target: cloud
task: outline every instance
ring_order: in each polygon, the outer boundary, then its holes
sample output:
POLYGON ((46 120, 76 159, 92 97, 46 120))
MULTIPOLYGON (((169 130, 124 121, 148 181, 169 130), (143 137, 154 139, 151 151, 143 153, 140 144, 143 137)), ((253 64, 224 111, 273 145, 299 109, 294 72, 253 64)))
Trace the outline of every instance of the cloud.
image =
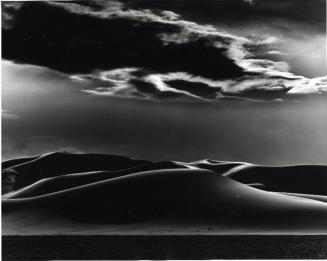
POLYGON ((243 75, 243 69, 237 65, 235 59, 243 50, 236 51, 246 39, 219 32, 210 26, 202 26, 192 22, 177 19, 177 15, 166 11, 157 13, 150 10, 139 10, 121 9, 120 5, 110 6, 104 10, 96 11, 89 7, 82 6, 75 3, 62 3, 58 2, 49 4, 35 2, 24 5, 20 12, 20 19, 16 21, 15 27, 9 30, 4 30, 3 54, 5 58, 18 61, 46 66, 67 73, 88 73, 94 70, 107 70, 124 67, 141 67, 159 73, 178 72, 182 71, 211 78, 224 78, 237 77, 243 75), (58 31, 58 20, 66 25, 58 31), (20 42, 24 42, 24 53, 21 49, 20 42), (40 30, 44 34, 39 34, 40 30))
POLYGON ((243 0, 221 0, 217 1, 213 0, 182 0, 176 1, 172 0, 156 1, 139 0, 137 1, 128 1, 129 5, 137 9, 145 8, 157 10, 170 10, 180 14, 183 19, 195 21, 199 24, 206 24, 210 23, 220 31, 224 31, 250 38, 275 39, 279 41, 260 46, 261 50, 253 50, 253 55, 261 57, 263 53, 269 52, 272 48, 286 54, 295 54, 291 56, 278 56, 270 57, 267 59, 287 61, 291 66, 292 73, 303 75, 310 78, 325 75, 326 69, 326 12, 326 0, 262 0, 256 1, 251 5, 243 0))
MULTIPOLYGON (((136 1, 130 0, 126 2, 132 7, 136 9, 170 10, 179 13, 184 16, 193 18, 199 21, 209 21, 215 25, 220 26, 229 25, 233 27, 243 28, 245 22, 247 27, 254 23, 257 27, 263 26, 267 29, 272 26, 284 30, 290 29, 297 29, 293 26, 297 24, 302 24, 302 29, 309 28, 316 32, 325 32, 325 13, 326 1, 322 0, 316 0, 313 2, 310 0, 224 0, 181 0, 177 1, 173 0, 157 1, 140 0, 136 1)), ((295 30, 290 30, 288 34, 293 33, 295 30)))
POLYGON ((287 72, 283 75, 274 75, 270 68, 266 68, 266 74, 262 73, 259 78, 257 74, 245 76, 239 78, 226 80, 213 80, 181 72, 177 73, 157 74, 142 74, 142 70, 126 68, 112 71, 94 73, 90 75, 78 76, 81 80, 93 82, 94 88, 84 89, 82 92, 98 96, 113 96, 125 98, 132 98, 154 100, 165 100, 169 99, 180 100, 219 101, 227 98, 236 97, 242 100, 274 101, 278 99, 282 100, 291 99, 307 94, 322 94, 327 93, 326 86, 326 80, 324 77, 312 79, 293 75, 287 72), (116 79, 123 79, 125 80, 113 81, 111 77, 113 74, 116 79), (118 76, 121 70, 122 76, 118 76), (127 75, 127 71, 131 72, 127 75), (108 78, 104 77, 106 74, 108 78))
MULTIPOLYGON (((112 1, 97 2, 50 2, 42 3, 38 2, 28 3, 20 6, 19 17, 12 26, 4 28, 3 56, 7 59, 49 67, 70 75, 72 80, 89 82, 91 86, 81 91, 85 93, 100 96, 112 96, 142 99, 163 100, 172 99, 213 101, 232 96, 247 99, 269 100, 282 99, 297 95, 325 93, 324 79, 310 79, 291 73, 288 63, 269 59, 268 56, 261 58, 256 57, 254 50, 263 48, 268 55, 281 55, 275 50, 266 50, 267 46, 274 45, 279 41, 276 37, 242 37, 221 31, 211 25, 202 25, 192 21, 185 20, 175 12, 165 10, 141 8, 142 0, 136 3, 112 1), (58 20, 65 25, 58 30, 58 20), (20 47, 23 41, 25 50, 20 47)), ((257 3, 259 11, 265 13, 269 5, 274 12, 282 12, 280 0, 275 3, 267 0, 257 3)), ((292 1, 288 0, 285 4, 290 5, 292 1)))
POLYGON ((295 87, 291 89, 288 93, 288 94, 293 95, 297 95, 316 94, 327 94, 327 76, 323 77, 319 77, 314 79, 303 79, 299 81, 298 82, 295 87))
MULTIPOLYGON (((133 98, 143 99, 160 100, 174 99, 183 100, 188 100, 201 99, 201 96, 196 95, 187 89, 175 88, 166 83, 165 80, 170 78, 169 75, 151 74, 144 73, 141 69, 131 68, 124 68, 120 69, 116 69, 111 71, 99 72, 87 75, 73 75, 72 78, 93 83, 96 87, 92 89, 84 89, 83 92, 93 95, 102 96, 109 96, 133 98)), ((207 85, 203 84, 202 87, 207 85)))
POLYGON ((19 10, 22 6, 23 4, 22 2, 12 1, 8 1, 6 2, 2 1, 1 4, 2 10, 1 14, 2 20, 2 28, 7 29, 9 29, 13 27, 14 25, 15 18, 19 10))

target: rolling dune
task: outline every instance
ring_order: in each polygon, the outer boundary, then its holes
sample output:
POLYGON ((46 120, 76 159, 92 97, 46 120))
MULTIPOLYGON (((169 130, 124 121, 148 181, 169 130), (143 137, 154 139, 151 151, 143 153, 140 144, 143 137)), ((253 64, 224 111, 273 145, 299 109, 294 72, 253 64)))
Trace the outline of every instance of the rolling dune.
POLYGON ((124 229, 133 227, 132 231, 143 226, 148 233, 158 231, 158 226, 171 228, 169 233, 185 233, 197 231, 203 233, 203 226, 210 226, 214 228, 206 233, 291 233, 327 233, 327 210, 326 189, 327 168, 323 166, 304 166, 268 167, 252 165, 247 163, 206 160, 188 163, 176 162, 153 162, 112 155, 52 153, 13 165, 4 163, 3 178, 7 192, 2 198, 4 230, 10 234, 21 233, 35 233, 35 223, 38 219, 40 224, 47 224, 39 233, 59 232, 68 233, 80 228, 81 233, 99 233, 99 228, 110 233, 113 227, 124 229), (185 226, 180 230, 181 224, 191 224, 185 226), (11 182, 11 190, 7 185, 11 182), (35 218, 25 218, 31 215, 35 218))
POLYGON ((317 165, 301 165, 277 167, 271 167, 251 165, 246 165, 233 169, 223 175, 242 183, 259 183, 263 184, 266 190, 308 194, 327 195, 327 166, 317 165))

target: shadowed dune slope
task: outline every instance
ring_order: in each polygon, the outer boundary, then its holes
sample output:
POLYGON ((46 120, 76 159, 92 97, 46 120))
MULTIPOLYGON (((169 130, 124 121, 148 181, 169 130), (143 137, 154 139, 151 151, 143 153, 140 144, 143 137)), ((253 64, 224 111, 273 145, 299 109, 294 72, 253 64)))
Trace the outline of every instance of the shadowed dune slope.
POLYGON ((285 192, 301 194, 327 195, 327 166, 319 165, 300 165, 276 167, 261 166, 257 165, 239 162, 228 162, 212 160, 202 160, 197 162, 185 163, 185 165, 205 169, 211 170, 224 176, 249 185, 268 191, 285 192))
POLYGON ((3 169, 3 176, 4 180, 8 180, 7 176, 15 176, 13 188, 14 190, 22 188, 44 178, 54 177, 70 173, 105 170, 112 171, 127 169, 151 163, 150 161, 130 159, 122 156, 98 154, 82 154, 60 153, 49 153, 39 157, 31 158, 21 164, 12 165, 15 161, 12 160, 2 163, 3 169), (10 165, 9 169, 4 167, 10 165))
POLYGON ((2 169, 6 169, 17 165, 22 164, 36 159, 39 157, 27 157, 25 158, 20 158, 16 159, 8 160, 4 162, 2 162, 1 167, 2 169))
POLYGON ((23 210, 36 209, 40 212, 50 210, 68 219, 88 223, 115 224, 154 220, 165 218, 194 219, 204 222, 212 222, 232 226, 244 226, 249 228, 286 229, 296 230, 309 229, 327 231, 327 215, 326 184, 321 184, 326 178, 326 166, 316 166, 263 167, 244 163, 204 160, 190 163, 172 162, 154 162, 130 159, 126 157, 109 155, 55 153, 41 156, 3 170, 3 176, 8 182, 8 173, 16 177, 10 180, 13 184, 11 191, 7 188, 9 193, 4 195, 2 202, 4 215, 23 210), (268 189, 276 192, 264 191, 268 189))
POLYGON ((308 194, 327 195, 327 166, 317 165, 301 165, 278 167, 271 167, 251 165, 246 165, 233 169, 223 175, 242 183, 259 183, 263 184, 265 190, 308 194))

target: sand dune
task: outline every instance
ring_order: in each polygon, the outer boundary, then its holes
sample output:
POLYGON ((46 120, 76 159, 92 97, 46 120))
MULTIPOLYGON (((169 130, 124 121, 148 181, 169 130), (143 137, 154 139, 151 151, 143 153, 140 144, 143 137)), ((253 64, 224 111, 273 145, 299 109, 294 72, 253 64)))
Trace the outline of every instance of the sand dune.
POLYGON ((300 231, 327 233, 327 206, 325 181, 327 176, 326 167, 318 166, 263 167, 245 163, 204 160, 190 163, 174 162, 154 162, 131 159, 119 156, 92 154, 66 154, 54 153, 31 159, 4 169, 3 174, 4 179, 13 183, 12 190, 3 196, 2 203, 5 223, 9 221, 8 227, 18 227, 25 222, 20 219, 12 218, 30 212, 41 216, 47 214, 47 223, 51 223, 51 217, 56 216, 56 231, 60 231, 58 224, 58 218, 79 226, 84 223, 87 227, 98 224, 110 226, 114 224, 137 224, 141 222, 155 222, 165 220, 173 220, 186 223, 207 224, 218 227, 218 232, 239 229, 249 231, 302 232, 300 231), (9 180, 8 175, 16 177, 9 180))
POLYGON ((281 191, 281 194, 292 196, 305 198, 317 200, 322 202, 326 202, 327 204, 327 196, 317 195, 304 194, 294 193, 282 193, 281 191))
POLYGON ((27 158, 22 158, 14 159, 3 162, 2 163, 2 169, 6 169, 17 165, 22 164, 36 159, 39 157, 25 157, 27 158))
MULTIPOLYGON (((61 175, 71 173, 104 170, 110 170, 110 171, 126 169, 150 163, 150 161, 136 160, 121 156, 97 154, 82 154, 60 153, 49 153, 39 157, 31 158, 31 160, 27 160, 22 163, 10 167, 10 172, 16 172, 14 185, 14 189, 18 189, 24 187, 42 179, 61 175)), ((2 163, 3 168, 8 171, 5 165, 10 165, 13 161, 2 163)))
POLYGON ((223 176, 233 179, 242 183, 259 183, 264 184, 265 190, 287 192, 293 193, 308 194, 327 195, 327 166, 317 165, 301 165, 278 167, 271 167, 251 165, 244 165, 240 167, 232 169, 223 176))

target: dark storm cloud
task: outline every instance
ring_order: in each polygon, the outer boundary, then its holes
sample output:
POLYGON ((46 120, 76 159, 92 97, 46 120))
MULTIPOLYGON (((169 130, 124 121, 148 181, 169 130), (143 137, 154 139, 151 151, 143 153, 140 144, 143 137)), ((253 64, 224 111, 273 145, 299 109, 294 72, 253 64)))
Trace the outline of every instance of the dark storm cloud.
POLYGON ((23 4, 22 2, 1 2, 2 10, 1 16, 2 22, 2 27, 6 29, 10 29, 13 25, 14 23, 15 17, 17 13, 23 4))
MULTIPOLYGON (((257 88, 254 87, 246 89, 241 93, 242 98, 243 97, 244 97, 257 100, 274 100, 282 98, 285 98, 286 93, 292 88, 286 88, 282 87, 278 88, 260 87, 257 88)), ((225 92, 224 94, 226 95, 233 96, 238 96, 241 94, 225 92)))
POLYGON ((256 23, 261 22, 265 24, 270 23, 281 29, 287 30, 294 23, 299 23, 308 25, 313 30, 325 33, 326 28, 325 19, 325 13, 326 1, 322 0, 254 0, 250 1, 238 0, 181 0, 177 1, 171 0, 160 1, 138 0, 127 0, 126 2, 135 8, 146 8, 162 10, 171 10, 183 14, 187 17, 204 22, 213 22, 217 25, 231 24, 238 26, 243 24, 256 23))
POLYGON ((270 59, 280 61, 285 61, 291 65, 290 69, 293 73, 305 76, 310 78, 319 77, 326 74, 326 5, 326 1, 322 0, 254 0, 249 4, 250 1, 234 0, 181 0, 177 1, 171 0, 157 1, 138 0, 127 2, 134 8, 148 8, 158 10, 170 10, 179 13, 183 19, 195 21, 200 24, 212 24, 220 31, 225 31, 253 39, 257 41, 272 36, 270 39, 275 38, 275 42, 268 45, 261 45, 251 46, 251 52, 254 57, 270 59), (272 51, 276 51, 284 54, 272 57, 265 55, 272 51))
MULTIPOLYGON (((174 12, 165 9, 174 10, 180 6, 201 12, 196 6, 203 8, 210 15, 209 6, 214 7, 218 18, 228 22, 230 18, 239 17, 235 21, 241 22, 249 16, 255 20, 265 16, 283 18, 284 8, 295 4, 291 0, 281 1, 259 0, 251 3, 247 1, 219 1, 207 0, 203 2, 189 1, 165 1, 142 1, 52 2, 32 2, 9 8, 10 26, 5 26, 3 33, 3 57, 10 60, 44 66, 69 74, 73 80, 87 82, 93 87, 81 90, 85 93, 101 96, 113 96, 160 100, 213 100, 229 96, 247 99, 271 100, 291 97, 293 94, 326 93, 327 85, 324 77, 312 80, 289 73, 289 64, 268 58, 268 52, 275 52, 267 47, 275 44, 276 39, 272 37, 258 37, 251 39, 222 32, 210 25, 203 25, 184 19, 174 12), (258 57, 259 52, 266 54, 258 57)), ((299 16, 296 11, 288 19, 299 20, 299 16)), ((306 0, 302 0, 300 6, 307 6, 306 0)))
POLYGON ((119 9, 119 5, 109 6, 116 11, 110 15, 110 10, 106 11, 109 17, 102 17, 102 12, 93 14, 92 11, 73 4, 63 4, 51 5, 33 2, 35 3, 27 3, 20 9, 15 21, 15 26, 10 30, 3 30, 3 58, 46 66, 67 73, 86 73, 91 72, 95 69, 110 69, 122 67, 143 67, 156 72, 164 73, 174 71, 186 71, 196 75, 200 75, 211 78, 226 78, 242 76, 244 71, 226 53, 234 40, 230 37, 217 34, 205 38, 201 34, 211 32, 196 32, 200 27, 195 28, 184 37, 192 36, 192 40, 177 39, 183 41, 177 43, 171 36, 183 34, 184 25, 177 22, 169 23, 171 18, 165 13, 158 15, 147 12, 141 14, 130 11, 125 13, 119 9), (64 9, 56 5, 62 5, 70 10, 70 12, 64 9), (212 41, 219 43, 219 47, 215 46, 212 41), (162 40, 160 36, 164 37, 168 40, 162 40))
POLYGON ((139 79, 133 79, 129 81, 130 83, 130 84, 134 85, 137 90, 142 93, 154 94, 159 92, 155 84, 149 82, 143 81, 139 79))

